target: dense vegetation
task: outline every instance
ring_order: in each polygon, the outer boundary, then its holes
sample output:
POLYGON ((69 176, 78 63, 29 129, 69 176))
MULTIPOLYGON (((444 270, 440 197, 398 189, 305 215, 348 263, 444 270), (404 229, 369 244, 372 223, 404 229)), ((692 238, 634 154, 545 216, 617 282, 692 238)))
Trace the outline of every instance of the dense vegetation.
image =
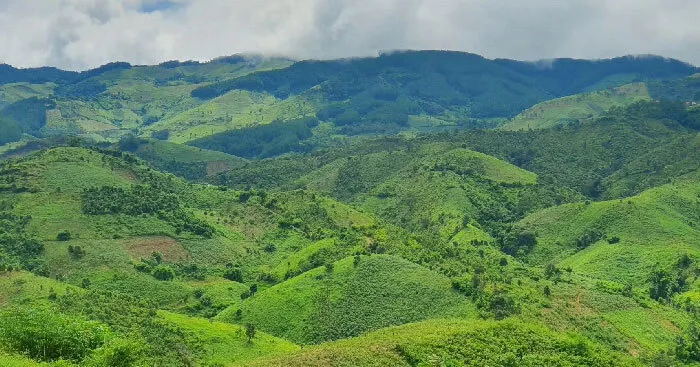
POLYGON ((692 366, 700 364, 698 325, 700 306, 700 116, 693 66, 658 58, 621 58, 601 61, 555 60, 550 64, 485 59, 475 55, 446 52, 401 52, 368 59, 297 62, 253 56, 235 56, 204 63, 171 61, 153 67, 114 63, 85 73, 0 68, 0 130, 0 191, 0 365, 13 367, 134 366, 692 366))

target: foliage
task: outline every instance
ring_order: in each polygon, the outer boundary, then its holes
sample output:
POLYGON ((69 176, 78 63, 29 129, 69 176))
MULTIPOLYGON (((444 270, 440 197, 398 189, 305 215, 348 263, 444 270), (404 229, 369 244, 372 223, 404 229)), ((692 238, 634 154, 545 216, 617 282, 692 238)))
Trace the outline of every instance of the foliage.
POLYGON ((41 242, 26 233, 26 228, 31 220, 31 218, 18 216, 5 212, 0 212, 0 271, 24 268, 40 273, 43 272, 40 256, 43 254, 44 246, 41 242))
POLYGON ((682 360, 689 362, 700 362, 700 328, 696 323, 692 323, 685 334, 678 338, 678 342, 675 351, 677 356, 682 360))
POLYGON ((318 121, 312 118, 306 118, 290 121, 275 121, 269 124, 257 126, 252 128, 233 130, 189 142, 188 144, 201 148, 223 152, 240 157, 261 159, 289 152, 297 152, 306 149, 299 143, 312 136, 311 129, 317 125, 318 121))
POLYGON ((95 322, 88 321, 47 310, 39 309, 13 309, 0 312, 0 343, 19 353, 25 353, 35 359, 45 361, 54 361, 60 359, 65 359, 79 362, 103 344, 104 339, 108 336, 109 330, 105 325, 95 322))
POLYGON ((62 242, 68 241, 72 239, 72 235, 70 231, 66 230, 62 231, 57 235, 57 241, 64 241, 62 242))
POLYGON ((129 190, 117 187, 104 186, 99 188, 91 188, 84 190, 82 194, 83 204, 82 208, 84 213, 92 215, 123 214, 133 216, 146 215, 154 215, 172 225, 179 231, 188 231, 204 237, 212 237, 215 228, 182 209, 177 194, 165 188, 157 186, 134 185, 129 190))

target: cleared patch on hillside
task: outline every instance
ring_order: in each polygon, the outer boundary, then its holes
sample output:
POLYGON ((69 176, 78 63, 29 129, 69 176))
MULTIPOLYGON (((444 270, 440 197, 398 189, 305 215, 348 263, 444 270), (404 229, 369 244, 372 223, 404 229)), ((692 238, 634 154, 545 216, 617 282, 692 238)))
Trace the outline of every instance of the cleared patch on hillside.
POLYGON ((163 260, 169 262, 173 262, 186 260, 190 258, 190 255, 185 248, 174 239, 169 237, 161 236, 155 236, 153 237, 146 237, 134 238, 126 241, 124 246, 127 252, 133 259, 137 260, 143 258, 148 258, 154 253, 159 253, 163 255, 163 260))

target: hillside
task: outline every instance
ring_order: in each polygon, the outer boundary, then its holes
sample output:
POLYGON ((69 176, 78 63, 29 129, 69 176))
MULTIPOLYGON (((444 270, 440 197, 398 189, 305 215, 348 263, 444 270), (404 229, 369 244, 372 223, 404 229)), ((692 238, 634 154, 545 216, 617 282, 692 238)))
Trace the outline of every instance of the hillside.
POLYGON ((628 57, 595 61, 560 59, 548 63, 487 59, 473 54, 437 51, 406 51, 359 59, 298 62, 257 56, 234 56, 205 62, 168 62, 150 67, 116 63, 85 72, 0 67, 0 144, 0 192, 0 365, 24 367, 253 366, 697 366, 700 361, 700 109, 696 106, 697 68, 670 59, 628 57))
POLYGON ((646 284, 648 280, 639 274, 650 274, 656 267, 671 268, 684 254, 696 259, 700 254, 700 232, 696 226, 700 221, 700 207, 697 201, 700 190, 697 178, 689 181, 680 181, 646 191, 637 196, 625 199, 590 203, 569 204, 551 208, 532 214, 518 224, 538 234, 538 244, 529 256, 536 263, 556 262, 562 267, 570 267, 578 273, 590 275, 596 278, 634 285, 646 284))
MULTIPOLYGON (((490 60, 473 54, 438 51, 386 53, 374 58, 326 61, 294 61, 250 55, 239 55, 216 59, 209 62, 168 62, 152 66, 133 66, 126 63, 111 63, 96 69, 79 73, 48 69, 24 70, 8 67, 0 84, 0 108, 21 111, 20 115, 0 112, 1 144, 18 141, 28 136, 43 137, 71 134, 97 141, 114 141, 129 133, 214 149, 205 139, 232 131, 251 129, 261 125, 304 118, 316 118, 323 123, 302 138, 306 145, 328 146, 335 135, 392 134, 402 131, 432 131, 452 127, 493 127, 537 104, 554 98, 601 90, 585 97, 589 102, 560 100, 567 107, 539 106, 524 116, 544 116, 548 126, 562 118, 569 120, 597 114, 614 105, 623 105, 644 97, 645 92, 636 88, 610 89, 632 82, 653 81, 654 91, 667 80, 692 75, 697 70, 689 65, 660 58, 622 58, 593 61, 562 59, 553 61, 550 66, 510 60, 490 60)), ((521 117, 512 122, 517 126, 534 125, 521 117)), ((274 151, 275 155, 295 150, 293 146, 274 151)), ((679 94, 665 93, 672 99, 679 94)))
POLYGON ((453 316, 469 317, 474 313, 466 298, 462 297, 451 289, 450 280, 412 263, 398 258, 379 255, 373 256, 359 256, 345 259, 328 266, 313 270, 258 293, 241 304, 242 316, 236 319, 238 308, 223 311, 217 318, 231 322, 254 323, 262 329, 298 343, 307 344, 356 336, 385 327, 430 318, 453 316))
POLYGON ((492 365, 508 365, 529 366, 552 365, 621 366, 635 366, 635 361, 610 352, 583 340, 554 334, 541 328, 515 323, 494 323, 446 320, 441 320, 390 328, 358 338, 311 347, 281 359, 267 359, 240 364, 244 366, 405 366, 437 364, 473 366, 492 365))
POLYGON ((625 106, 641 100, 649 100, 650 98, 646 85, 642 83, 626 85, 607 90, 564 97, 540 103, 524 111, 500 128, 508 130, 539 129, 553 127, 559 125, 585 121, 599 116, 614 106, 625 106))

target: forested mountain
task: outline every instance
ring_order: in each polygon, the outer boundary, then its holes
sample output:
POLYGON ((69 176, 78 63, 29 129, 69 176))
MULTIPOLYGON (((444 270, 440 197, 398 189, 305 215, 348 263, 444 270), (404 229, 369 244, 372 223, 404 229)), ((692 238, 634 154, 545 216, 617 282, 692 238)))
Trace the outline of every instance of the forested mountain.
POLYGON ((235 56, 207 62, 169 62, 150 67, 116 63, 79 74, 52 69, 3 69, 0 91, 0 365, 14 367, 135 366, 698 366, 700 362, 700 109, 697 105, 700 88, 693 66, 656 57, 630 57, 593 61, 564 59, 541 62, 489 60, 476 55, 452 52, 422 51, 384 54, 376 58, 299 62, 255 56, 235 56))

